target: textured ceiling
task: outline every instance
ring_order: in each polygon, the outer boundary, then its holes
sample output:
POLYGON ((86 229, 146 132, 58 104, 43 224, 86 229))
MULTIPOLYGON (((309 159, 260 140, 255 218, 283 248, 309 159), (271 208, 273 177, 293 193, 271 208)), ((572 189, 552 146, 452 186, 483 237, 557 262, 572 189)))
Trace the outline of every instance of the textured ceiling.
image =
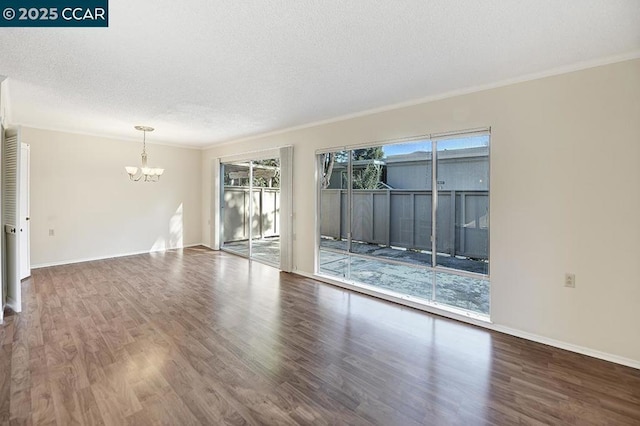
POLYGON ((51 29, 43 28, 0 28, 0 73, 9 77, 11 121, 16 124, 125 138, 140 138, 132 126, 141 124, 157 127, 151 139, 161 142, 200 146, 350 114, 417 99, 619 55, 635 55, 640 49, 640 0, 458 0, 387 0, 287 0, 256 2, 196 0, 180 3, 173 0, 110 0, 110 28, 51 29))

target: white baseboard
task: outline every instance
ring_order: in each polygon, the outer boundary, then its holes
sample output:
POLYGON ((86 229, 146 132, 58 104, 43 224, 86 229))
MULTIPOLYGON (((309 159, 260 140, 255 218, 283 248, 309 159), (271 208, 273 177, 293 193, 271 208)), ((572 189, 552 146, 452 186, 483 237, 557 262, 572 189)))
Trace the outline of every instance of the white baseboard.
POLYGON ((194 243, 178 247, 166 248, 162 249, 131 252, 107 255, 94 257, 66 260, 32 265, 30 269, 36 269, 48 267, 72 264, 114 258, 131 256, 136 255, 154 253, 167 251, 204 245, 200 243, 194 243))
POLYGON ((19 306, 17 302, 12 298, 11 297, 7 297, 7 299, 5 307, 6 307, 10 308, 13 312, 18 313, 19 313, 22 311, 21 306, 19 306))
POLYGON ((499 332, 539 343, 596 358, 637 369, 640 369, 640 361, 635 360, 604 352, 589 348, 561 341, 553 339, 543 336, 496 324, 488 324, 486 327, 499 332))
POLYGON ((392 296, 345 283, 325 277, 297 270, 292 273, 308 278, 340 287, 349 290, 369 295, 378 298, 398 303, 430 313, 495 331, 517 337, 554 347, 637 369, 640 369, 640 361, 635 360, 604 352, 581 346, 557 340, 486 321, 477 319, 466 315, 441 309, 436 307, 413 302, 411 300, 392 296))

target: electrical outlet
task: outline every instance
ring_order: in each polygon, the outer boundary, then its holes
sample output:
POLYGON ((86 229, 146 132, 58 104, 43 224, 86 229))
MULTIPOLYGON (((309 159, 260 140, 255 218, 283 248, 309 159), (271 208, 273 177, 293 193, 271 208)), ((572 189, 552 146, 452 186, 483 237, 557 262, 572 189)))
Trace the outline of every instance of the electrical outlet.
POLYGON ((565 280, 564 285, 565 287, 574 288, 576 287, 576 279, 575 274, 569 273, 565 273, 565 280))
POLYGON ((49 236, 54 236, 55 234, 54 229, 49 229, 49 236))

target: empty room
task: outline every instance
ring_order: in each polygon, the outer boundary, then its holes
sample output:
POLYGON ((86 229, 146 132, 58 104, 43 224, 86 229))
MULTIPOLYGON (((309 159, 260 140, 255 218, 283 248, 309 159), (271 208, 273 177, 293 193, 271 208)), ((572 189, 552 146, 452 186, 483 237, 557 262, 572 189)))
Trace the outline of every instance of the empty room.
POLYGON ((409 1, 157 2, 8 0, 0 4, 0 211, 3 232, 0 242, 0 425, 513 425, 640 425, 640 4, 637 0, 409 1))

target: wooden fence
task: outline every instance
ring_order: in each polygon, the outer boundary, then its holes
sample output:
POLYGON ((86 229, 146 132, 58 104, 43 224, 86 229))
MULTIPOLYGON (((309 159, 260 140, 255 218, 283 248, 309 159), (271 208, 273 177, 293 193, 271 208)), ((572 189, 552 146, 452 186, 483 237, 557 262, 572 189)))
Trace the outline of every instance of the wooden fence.
POLYGON ((249 236, 249 224, 252 224, 252 238, 274 237, 279 235, 280 193, 280 188, 253 188, 253 218, 249 218, 249 187, 224 186, 224 207, 223 211, 224 235, 224 242, 247 240, 249 236))
MULTIPOLYGON (((431 251, 432 209, 432 194, 430 190, 353 190, 352 239, 356 241, 398 247, 431 251)), ((439 190, 438 195, 436 238, 437 252, 479 259, 488 259, 488 191, 447 191, 439 190)), ((348 219, 347 190, 333 189, 324 189, 321 193, 321 235, 338 239, 347 239, 348 219)))

